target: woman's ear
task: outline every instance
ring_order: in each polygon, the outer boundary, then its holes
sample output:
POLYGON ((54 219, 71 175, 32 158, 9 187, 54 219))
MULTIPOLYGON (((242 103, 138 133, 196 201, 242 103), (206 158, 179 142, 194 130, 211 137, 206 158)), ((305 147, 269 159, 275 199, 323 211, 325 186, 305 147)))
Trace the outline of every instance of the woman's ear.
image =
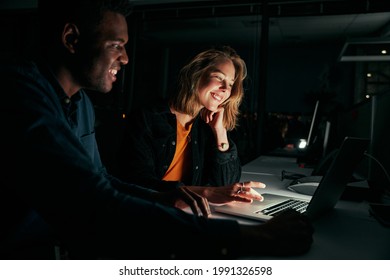
POLYGON ((79 36, 79 31, 76 25, 71 23, 67 23, 64 28, 62 35, 62 41, 64 46, 68 49, 70 53, 74 54, 75 52, 75 47, 78 42, 79 36))

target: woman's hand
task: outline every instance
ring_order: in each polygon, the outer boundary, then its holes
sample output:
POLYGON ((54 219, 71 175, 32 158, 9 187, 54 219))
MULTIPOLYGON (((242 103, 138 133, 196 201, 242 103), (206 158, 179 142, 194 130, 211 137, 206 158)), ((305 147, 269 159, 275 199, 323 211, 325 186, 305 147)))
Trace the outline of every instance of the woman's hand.
POLYGON ((259 188, 266 188, 265 184, 260 182, 248 181, 250 182, 239 183, 235 183, 231 185, 227 186, 219 187, 207 186, 203 187, 197 186, 187 186, 188 189, 206 198, 210 203, 219 204, 223 204, 235 201, 247 203, 251 203, 254 200, 262 201, 263 197, 254 189, 259 188))
POLYGON ((225 152, 229 149, 229 143, 227 135, 227 131, 223 123, 224 112, 224 108, 223 107, 219 107, 217 111, 212 111, 205 109, 204 107, 200 113, 202 119, 210 126, 212 131, 213 131, 215 137, 216 145, 220 151, 225 152))
POLYGON ((224 130, 223 121, 224 113, 224 109, 223 107, 219 107, 217 111, 211 111, 205 108, 203 108, 200 114, 201 118, 211 127, 213 131, 217 131, 224 130))

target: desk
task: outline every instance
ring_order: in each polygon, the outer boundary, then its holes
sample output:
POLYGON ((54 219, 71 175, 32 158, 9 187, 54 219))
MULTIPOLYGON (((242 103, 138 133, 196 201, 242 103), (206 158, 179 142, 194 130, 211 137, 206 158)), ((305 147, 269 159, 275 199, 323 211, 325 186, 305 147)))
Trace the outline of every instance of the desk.
MULTIPOLYGON (((314 237, 314 241, 311 248, 306 254, 299 256, 294 256, 282 259, 327 260, 343 259, 354 260, 375 260, 383 259, 390 260, 390 229, 383 226, 368 214, 368 202, 365 201, 359 202, 340 200, 336 205, 334 210, 321 217, 313 223, 315 230, 314 237)), ((311 175, 311 169, 301 168, 295 163, 297 159, 271 156, 262 156, 243 166, 242 176, 241 181, 259 181, 264 182, 267 186, 262 192, 292 195, 298 197, 308 197, 285 189, 291 180, 281 180, 281 170, 308 175, 311 175)), ((240 223, 251 224, 260 223, 255 221, 238 218, 234 218, 240 223)), ((212 215, 219 218, 232 218, 232 216, 216 213, 212 215)))

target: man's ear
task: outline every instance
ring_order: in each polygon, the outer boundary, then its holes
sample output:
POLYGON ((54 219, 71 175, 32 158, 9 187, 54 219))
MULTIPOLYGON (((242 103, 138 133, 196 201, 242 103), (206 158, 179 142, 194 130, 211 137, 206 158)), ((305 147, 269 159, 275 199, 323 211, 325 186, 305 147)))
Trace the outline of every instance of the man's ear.
POLYGON ((75 53, 75 47, 78 42, 79 36, 79 31, 76 25, 71 23, 67 23, 64 28, 62 35, 62 42, 63 44, 72 54, 75 53))

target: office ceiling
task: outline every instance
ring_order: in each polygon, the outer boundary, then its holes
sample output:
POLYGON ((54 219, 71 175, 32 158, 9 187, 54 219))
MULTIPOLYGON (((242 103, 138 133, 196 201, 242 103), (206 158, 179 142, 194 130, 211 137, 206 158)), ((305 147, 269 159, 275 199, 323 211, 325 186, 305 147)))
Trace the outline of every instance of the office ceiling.
MULTIPOLYGON (((129 0, 134 5, 139 17, 143 19, 143 37, 163 42, 213 42, 230 41, 246 43, 259 39, 261 24, 261 4, 264 0, 213 0, 129 0)), ((365 37, 390 37, 390 9, 389 0, 268 0, 270 13, 269 32, 269 45, 309 43, 318 43, 344 40, 348 38, 365 37)), ((34 9, 37 5, 37 0, 22 0, 18 1, 2 0, 0 6, 0 10, 15 9, 34 9)))
MULTIPOLYGON (((244 43, 248 43, 258 39, 260 34, 262 18, 262 9, 259 1, 204 1, 182 0, 129 0, 135 4, 135 9, 143 20, 143 37, 163 42, 221 42, 230 41, 244 43)), ((390 7, 387 8, 386 0, 356 0, 352 1, 338 0, 324 0, 283 1, 269 0, 269 45, 278 45, 308 43, 320 43, 345 40, 347 38, 370 37, 390 37, 390 7)))

